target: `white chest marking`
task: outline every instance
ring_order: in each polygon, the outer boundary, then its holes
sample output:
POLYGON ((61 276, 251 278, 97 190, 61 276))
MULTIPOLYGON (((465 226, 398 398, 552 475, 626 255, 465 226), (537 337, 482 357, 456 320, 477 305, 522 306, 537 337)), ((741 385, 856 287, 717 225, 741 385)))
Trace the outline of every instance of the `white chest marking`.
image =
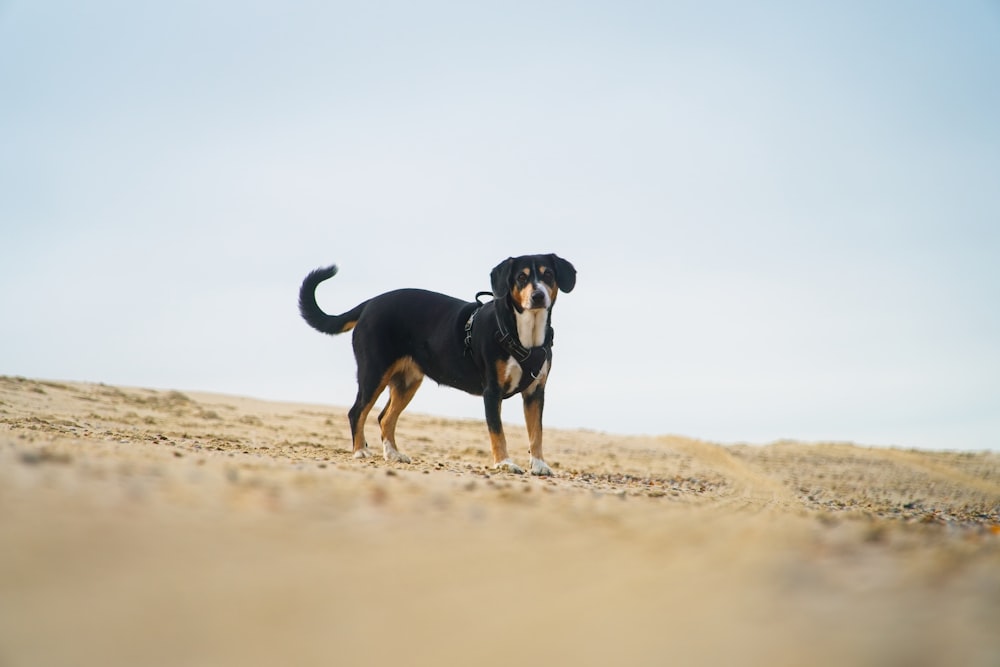
POLYGON ((519 363, 512 357, 506 362, 503 385, 504 393, 508 393, 519 386, 523 372, 519 363))
POLYGON ((527 310, 515 314, 519 340, 522 346, 526 348, 538 347, 544 345, 547 331, 548 309, 540 309, 538 310, 527 310))

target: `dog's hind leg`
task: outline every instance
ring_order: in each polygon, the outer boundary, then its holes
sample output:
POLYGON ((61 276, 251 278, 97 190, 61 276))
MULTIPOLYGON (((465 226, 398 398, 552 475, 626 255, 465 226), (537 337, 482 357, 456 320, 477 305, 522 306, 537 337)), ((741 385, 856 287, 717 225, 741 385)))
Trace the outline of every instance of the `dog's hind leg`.
POLYGON ((395 428, 400 415, 410 402, 421 385, 423 378, 423 374, 419 368, 412 360, 404 359, 394 364, 388 375, 388 385, 390 393, 389 402, 378 417, 383 443, 384 457, 386 461, 396 461, 404 463, 411 463, 410 458, 397 450, 395 438, 395 428))
POLYGON ((375 397, 369 398, 363 390, 359 388, 358 394, 355 402, 348 414, 352 434, 353 446, 353 457, 359 459, 368 458, 371 454, 366 441, 364 433, 365 422, 370 411, 374 403, 375 397))
POLYGON ((381 372, 375 364, 359 359, 358 374, 358 392, 355 402, 348 413, 353 442, 353 457, 360 459, 371 457, 365 436, 365 425, 368 415, 379 396, 385 388, 389 374, 381 372))

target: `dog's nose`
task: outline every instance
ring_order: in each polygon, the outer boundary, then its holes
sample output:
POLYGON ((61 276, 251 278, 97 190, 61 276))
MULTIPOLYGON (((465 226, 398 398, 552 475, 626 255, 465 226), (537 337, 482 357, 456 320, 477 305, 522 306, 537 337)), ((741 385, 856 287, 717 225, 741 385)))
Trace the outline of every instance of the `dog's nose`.
POLYGON ((532 292, 531 299, 532 306, 537 307, 545 305, 545 293, 542 289, 537 289, 532 292))

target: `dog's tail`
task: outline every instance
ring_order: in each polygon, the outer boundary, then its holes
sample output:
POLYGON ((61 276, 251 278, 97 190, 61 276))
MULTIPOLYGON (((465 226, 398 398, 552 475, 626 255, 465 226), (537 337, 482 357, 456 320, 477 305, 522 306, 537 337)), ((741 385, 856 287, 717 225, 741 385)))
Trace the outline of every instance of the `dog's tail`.
POLYGON ((314 270, 304 279, 299 292, 299 310, 301 315, 309 325, 321 332, 329 334, 339 334, 353 329, 367 301, 345 313, 340 315, 329 315, 322 310, 316 302, 315 289, 322 282, 334 276, 338 270, 335 265, 314 270))

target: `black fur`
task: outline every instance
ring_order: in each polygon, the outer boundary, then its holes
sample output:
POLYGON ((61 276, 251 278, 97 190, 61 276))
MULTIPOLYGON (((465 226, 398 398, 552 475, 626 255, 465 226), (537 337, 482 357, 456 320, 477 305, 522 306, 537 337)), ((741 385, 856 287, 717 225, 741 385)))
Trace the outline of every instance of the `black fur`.
MULTIPOLYGON (((336 266, 313 271, 304 279, 299 292, 299 313, 314 328, 326 334, 338 334, 353 328, 353 346, 358 368, 358 393, 349 414, 356 456, 367 456, 362 429, 369 410, 385 387, 390 388, 390 399, 379 418, 387 444, 385 456, 408 461, 394 449, 395 420, 408 403, 424 375, 441 384, 484 397, 486 420, 491 436, 495 465, 507 462, 506 469, 520 470, 508 460, 499 412, 502 399, 523 391, 526 418, 537 411, 537 424, 529 423, 529 430, 536 426, 538 443, 532 442, 532 457, 541 462, 541 413, 546 375, 539 380, 514 383, 501 377, 498 367, 508 368, 511 351, 497 339, 500 323, 517 337, 516 317, 524 308, 512 295, 518 281, 534 280, 535 297, 547 285, 554 303, 556 287, 566 293, 575 287, 576 272, 571 263, 553 254, 508 258, 490 272, 495 300, 483 305, 420 289, 401 289, 379 295, 340 315, 328 315, 316 304, 315 287, 336 274, 336 266), (465 325, 475 311, 474 325, 468 337, 465 325), (543 266, 556 275, 545 277, 541 270, 543 266)), ((551 366, 551 303, 545 340, 539 351, 551 366)), ((543 461, 538 469, 548 470, 543 461)))

